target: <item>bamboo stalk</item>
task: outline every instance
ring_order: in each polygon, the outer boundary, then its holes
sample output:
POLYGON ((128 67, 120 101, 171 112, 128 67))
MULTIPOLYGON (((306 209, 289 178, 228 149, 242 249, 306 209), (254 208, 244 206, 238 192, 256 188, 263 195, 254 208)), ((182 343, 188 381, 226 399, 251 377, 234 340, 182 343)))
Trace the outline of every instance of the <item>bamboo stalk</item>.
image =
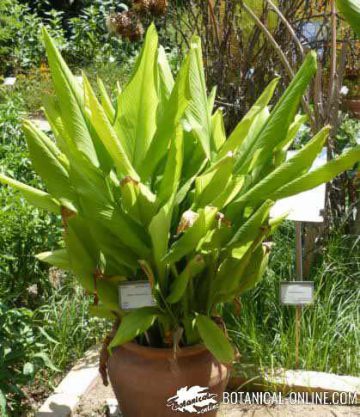
POLYGON ((211 18, 214 28, 216 38, 217 42, 217 45, 220 46, 219 28, 218 24, 214 11, 214 7, 212 3, 212 0, 208 0, 208 5, 211 18))
POLYGON ((266 0, 267 2, 283 23, 292 37, 300 52, 302 57, 304 58, 305 54, 305 52, 303 46, 300 41, 293 28, 290 24, 289 22, 280 10, 273 2, 272 0, 266 0))
MULTIPOLYGON (((254 21, 255 23, 263 33, 266 38, 274 48, 278 55, 290 79, 294 78, 294 72, 286 56, 282 50, 280 46, 274 38, 271 33, 267 28, 260 20, 251 8, 243 1, 242 6, 244 9, 254 21)), ((305 113, 307 113, 309 117, 309 121, 314 132, 316 128, 314 118, 310 108, 309 104, 304 97, 302 100, 302 105, 304 109, 305 113)))
POLYGON ((331 53, 330 72, 329 89, 329 101, 327 111, 330 112, 332 107, 335 94, 337 79, 337 22, 336 5, 335 0, 331 0, 331 42, 332 46, 331 53))

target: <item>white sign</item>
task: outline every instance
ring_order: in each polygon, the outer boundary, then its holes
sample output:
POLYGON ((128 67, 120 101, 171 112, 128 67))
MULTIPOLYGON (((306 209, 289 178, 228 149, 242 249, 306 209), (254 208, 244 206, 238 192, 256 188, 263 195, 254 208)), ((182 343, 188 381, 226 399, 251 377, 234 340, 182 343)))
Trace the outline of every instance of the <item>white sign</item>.
POLYGON ((51 126, 50 125, 46 120, 42 119, 31 119, 32 122, 41 130, 45 132, 49 132, 51 130, 51 126))
POLYGON ((119 285, 119 304, 121 309, 126 310, 136 309, 141 307, 154 306, 156 305, 149 282, 145 281, 139 281, 135 282, 125 282, 119 285))
MULTIPOLYGON (((273 219, 280 216, 287 212, 290 212, 286 219, 300 222, 324 222, 323 213, 325 206, 325 200, 326 184, 323 184, 315 188, 299 194, 277 201, 272 208, 270 214, 273 219)), ((327 152, 325 147, 314 162, 310 171, 311 171, 323 165, 327 162, 327 152)), ((295 155, 296 151, 290 151, 286 154, 288 159, 295 155)))
POLYGON ((6 77, 4 80, 3 85, 6 86, 13 86, 16 82, 16 77, 6 77))
POLYGON ((282 304, 287 305, 307 305, 313 303, 314 293, 314 283, 309 281, 295 281, 293 282, 281 282, 280 291, 280 299, 282 304))

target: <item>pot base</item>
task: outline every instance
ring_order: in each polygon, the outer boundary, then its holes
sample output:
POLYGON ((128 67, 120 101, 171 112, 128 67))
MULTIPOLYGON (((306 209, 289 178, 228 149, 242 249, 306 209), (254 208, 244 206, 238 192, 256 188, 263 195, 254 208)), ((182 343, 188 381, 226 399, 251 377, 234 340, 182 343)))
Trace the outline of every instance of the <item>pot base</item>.
POLYGON ((201 415, 207 417, 215 417, 230 374, 230 369, 216 360, 209 351, 202 346, 198 346, 182 348, 177 354, 175 361, 172 349, 159 349, 140 346, 133 343, 129 343, 115 349, 108 362, 108 374, 116 397, 124 417, 179 417, 184 414, 191 414, 201 410, 201 415))

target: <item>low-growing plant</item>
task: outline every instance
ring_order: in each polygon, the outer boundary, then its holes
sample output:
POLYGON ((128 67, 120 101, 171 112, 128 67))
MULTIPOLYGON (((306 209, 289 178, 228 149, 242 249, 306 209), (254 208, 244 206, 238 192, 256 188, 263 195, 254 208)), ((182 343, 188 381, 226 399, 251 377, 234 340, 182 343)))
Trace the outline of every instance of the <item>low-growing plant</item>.
POLYGON ((360 121, 357 119, 351 117, 347 114, 343 114, 342 120, 339 126, 336 136, 336 150, 339 152, 343 151, 345 148, 352 147, 360 143, 360 121))
POLYGON ((69 48, 66 55, 72 60, 78 64, 80 60, 86 64, 96 62, 102 63, 122 60, 126 60, 134 51, 135 47, 129 44, 124 43, 119 37, 111 36, 106 26, 106 18, 110 12, 120 5, 113 0, 96 1, 81 10, 79 15, 68 20, 67 24, 70 33, 69 42, 69 48))
POLYGON ((66 276, 64 271, 56 270, 52 270, 50 279, 53 281, 54 287, 45 303, 36 310, 35 315, 47 333, 55 342, 48 343, 49 356, 51 360, 59 368, 63 370, 67 368, 84 355, 85 351, 103 339, 104 335, 109 329, 109 322, 97 317, 89 316, 89 308, 92 302, 91 297, 85 294, 85 291, 74 281, 73 277, 66 276), (54 284, 54 275, 58 277, 58 282, 54 284))
POLYGON ((35 65, 39 65, 44 54, 44 49, 42 44, 39 40, 40 30, 43 23, 46 24, 51 34, 59 43, 63 48, 66 44, 65 33, 61 25, 61 19, 62 13, 54 10, 49 12, 42 18, 37 14, 26 4, 22 4, 16 0, 12 1, 2 0, 0 4, 2 27, 0 34, 1 46, 0 53, 1 61, 5 63, 8 68, 4 68, 13 73, 22 70, 27 69, 35 65))
POLYGON ((52 363, 49 358, 44 338, 48 337, 44 329, 38 324, 34 323, 34 312, 25 308, 10 308, 0 302, 0 412, 2 417, 6 417, 9 415, 19 415, 21 410, 20 401, 24 396, 22 387, 33 380, 38 370, 45 366, 55 371, 59 371, 52 363))
POLYGON ((125 61, 137 51, 138 46, 124 41, 119 37, 110 35, 106 25, 106 18, 113 10, 124 10, 127 6, 123 3, 119 3, 113 0, 87 2, 79 10, 75 16, 64 11, 53 8, 48 2, 44 1, 42 5, 37 2, 31 6, 18 1, 0 0, 0 71, 10 75, 28 71, 41 66, 44 56, 44 47, 40 40, 41 28, 44 24, 51 35, 57 42, 58 46, 66 57, 68 61, 74 65, 85 65, 118 61, 125 61))
MULTIPOLYGON (((59 222, 56 216, 47 214, 29 206, 23 199, 19 199, 12 189, 0 188, 0 204, 2 208, 0 212, 0 300, 16 306, 24 305, 31 306, 38 305, 44 292, 49 288, 47 277, 47 269, 34 256, 41 248, 45 240, 50 246, 55 247, 60 237, 59 222), (37 297, 33 296, 28 290, 32 285, 37 285, 37 297)), ((14 94, 5 99, 0 105, 0 164, 1 170, 5 170, 18 180, 25 181, 34 186, 42 188, 43 186, 39 178, 31 169, 29 156, 24 135, 21 128, 21 120, 24 115, 24 103, 20 95, 14 94)))
POLYGON ((38 255, 41 260, 73 272, 87 291, 95 295, 92 313, 112 319, 119 319, 121 323, 110 345, 110 349, 135 339, 140 343, 159 347, 192 345, 202 341, 218 360, 229 364, 233 359, 233 349, 225 334, 215 323, 224 303, 233 302, 261 279, 269 258, 269 246, 265 242, 285 217, 270 220, 270 210, 274 201, 312 188, 331 179, 360 160, 360 147, 355 147, 322 167, 309 171, 315 158, 322 149, 329 131, 329 127, 324 128, 290 159, 286 160, 286 151, 305 118, 295 116, 301 99, 316 70, 316 53, 309 53, 302 66, 271 113, 267 107, 279 79, 272 81, 227 139, 221 109, 213 113, 216 90, 207 95, 199 38, 193 38, 189 52, 174 80, 163 49, 159 48, 156 30, 152 24, 147 33, 146 40, 129 83, 118 94, 113 104, 100 80, 100 101, 85 75, 81 85, 73 76, 46 30, 44 36, 56 96, 47 98, 44 104, 46 113, 56 139, 56 144, 28 120, 24 127, 33 167, 43 179, 48 192, 31 187, 2 174, 0 181, 17 189, 34 205, 61 216, 65 230, 63 248, 38 255), (145 280, 149 282, 155 303, 129 312, 122 309, 118 299, 118 287, 123 281, 145 280))

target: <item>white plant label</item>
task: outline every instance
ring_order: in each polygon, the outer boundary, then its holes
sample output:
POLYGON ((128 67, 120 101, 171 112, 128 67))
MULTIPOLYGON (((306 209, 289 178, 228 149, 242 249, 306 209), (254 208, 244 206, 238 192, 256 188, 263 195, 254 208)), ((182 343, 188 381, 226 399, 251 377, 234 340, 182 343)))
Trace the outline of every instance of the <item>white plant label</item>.
MULTIPOLYGON (((287 219, 289 220, 303 222, 313 222, 320 223, 324 221, 323 214, 325 206, 325 202, 326 184, 322 184, 322 185, 296 195, 279 200, 275 204, 271 209, 270 216, 274 218, 281 216, 288 212, 287 219)), ((324 165, 327 161, 327 153, 326 149, 323 149, 320 155, 317 157, 312 166, 311 171, 324 165)), ((296 154, 296 151, 289 151, 287 154, 287 160, 296 154)))
POLYGON ((16 82, 16 77, 6 77, 4 80, 3 85, 6 86, 13 86, 16 82))
POLYGON ((313 303, 314 295, 314 283, 309 281, 295 281, 293 282, 282 282, 280 288, 280 299, 282 304, 287 305, 308 305, 313 303))
POLYGON ((139 281, 135 282, 127 282, 120 284, 118 288, 119 294, 119 304, 121 309, 126 310, 130 310, 140 308, 142 307, 155 306, 155 300, 154 300, 149 282, 145 281, 139 281))

